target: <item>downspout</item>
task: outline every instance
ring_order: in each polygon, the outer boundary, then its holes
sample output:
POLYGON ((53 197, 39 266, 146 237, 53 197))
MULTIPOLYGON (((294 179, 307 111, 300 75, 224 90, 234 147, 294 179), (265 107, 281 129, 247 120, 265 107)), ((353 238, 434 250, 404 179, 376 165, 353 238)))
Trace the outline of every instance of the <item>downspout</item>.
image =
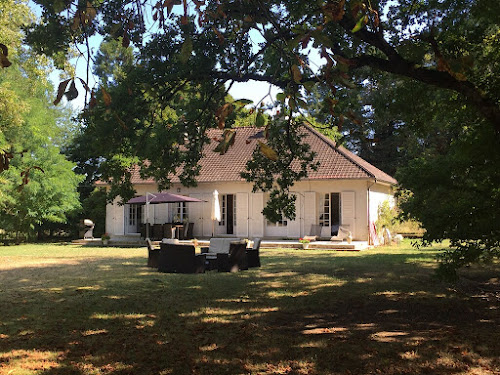
POLYGON ((370 229, 371 231, 370 224, 370 188, 376 184, 377 183, 377 179, 375 177, 374 180, 372 184, 368 186, 367 193, 367 217, 368 237, 368 245, 373 245, 372 240, 371 242, 370 229))

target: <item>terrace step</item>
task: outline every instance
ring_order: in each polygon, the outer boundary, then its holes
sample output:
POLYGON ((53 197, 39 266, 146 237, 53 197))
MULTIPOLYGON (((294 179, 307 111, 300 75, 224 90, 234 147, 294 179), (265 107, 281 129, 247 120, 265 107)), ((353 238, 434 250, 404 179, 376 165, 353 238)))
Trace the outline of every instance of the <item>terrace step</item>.
MULTIPOLYGON (((366 241, 353 241, 352 243, 333 241, 316 241, 309 243, 309 249, 347 251, 359 251, 368 249, 370 247, 366 241)), ((114 236, 109 242, 109 246, 136 247, 146 246, 145 241, 139 237, 123 236, 114 236)), ((261 248, 286 248, 300 250, 304 248, 300 242, 292 240, 263 240, 261 243, 261 248)), ((103 244, 99 237, 94 239, 80 239, 71 241, 74 244, 95 246, 103 244)), ((203 247, 208 247, 210 243, 209 239, 204 239, 202 240, 198 240, 198 246, 203 247)), ((158 247, 161 241, 152 241, 153 246, 158 247)), ((182 241, 181 239, 180 243, 190 244, 193 242, 189 240, 182 241)))

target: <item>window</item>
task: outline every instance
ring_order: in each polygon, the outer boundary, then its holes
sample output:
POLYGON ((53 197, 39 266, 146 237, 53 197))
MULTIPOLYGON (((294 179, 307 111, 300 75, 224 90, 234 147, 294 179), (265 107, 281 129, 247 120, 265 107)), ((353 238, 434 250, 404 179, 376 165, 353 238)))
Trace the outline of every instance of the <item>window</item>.
POLYGON ((323 227, 327 227, 330 226, 330 194, 325 194, 321 197, 320 202, 320 210, 319 225, 323 227))
POLYGON ((283 216, 280 217, 282 218, 275 223, 273 223, 269 221, 268 220, 266 225, 269 226, 283 227, 287 226, 287 220, 283 218, 283 216))
POLYGON ((236 195, 233 195, 233 226, 236 226, 236 195))
POLYGON ((130 204, 129 207, 129 226, 136 226, 137 224, 138 216, 140 216, 141 215, 137 215, 142 211, 140 210, 138 210, 138 206, 134 204, 130 204))
POLYGON ((188 213, 187 206, 186 202, 177 202, 175 208, 175 214, 174 221, 178 221, 180 222, 187 221, 188 219, 188 213))
POLYGON ((227 199, 227 195, 222 195, 220 201, 221 209, 221 219, 219 222, 219 226, 225 226, 226 221, 226 217, 227 199))
POLYGON ((319 225, 323 227, 332 227, 332 234, 333 232, 337 233, 340 225, 341 217, 341 204, 340 193, 327 193, 322 196, 320 200, 320 208, 319 225))
POLYGON ((219 226, 225 226, 228 216, 228 206, 230 206, 230 200, 228 203, 228 200, 232 199, 232 214, 233 226, 236 226, 236 195, 222 195, 220 200, 221 210, 221 221, 219 222, 219 226))

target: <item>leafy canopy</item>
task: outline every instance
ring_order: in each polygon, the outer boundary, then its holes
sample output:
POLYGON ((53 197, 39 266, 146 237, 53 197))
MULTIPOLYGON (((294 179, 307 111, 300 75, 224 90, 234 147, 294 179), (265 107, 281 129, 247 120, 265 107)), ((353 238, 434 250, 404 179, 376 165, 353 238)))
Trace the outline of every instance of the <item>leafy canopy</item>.
MULTIPOLYGON (((405 143, 401 164, 421 155, 421 167, 412 171, 425 171, 424 165, 434 165, 440 155, 452 160, 464 142, 477 151, 464 154, 464 157, 480 157, 479 161, 471 163, 480 175, 489 170, 490 152, 476 153, 484 139, 498 143, 500 127, 498 47, 500 15, 498 3, 489 0, 173 0, 148 4, 133 1, 37 1, 43 7, 43 23, 31 27, 27 40, 38 50, 56 56, 64 54, 72 43, 85 43, 89 38, 101 33, 104 37, 119 40, 123 48, 135 46, 135 66, 126 75, 110 81, 108 78, 95 87, 85 114, 86 127, 108 140, 107 152, 95 154, 103 157, 104 178, 113 178, 113 193, 130 193, 129 166, 142 161, 138 146, 157 151, 148 165, 143 165, 143 175, 156 178, 161 187, 169 185, 168 175, 180 165, 185 165, 181 178, 184 184, 193 184, 197 173, 196 163, 204 138, 204 129, 218 126, 224 128, 232 126, 226 119, 226 92, 232 82, 265 81, 280 88, 276 104, 281 114, 267 122, 261 107, 255 108, 257 126, 266 126, 268 135, 266 145, 272 152, 256 153, 267 157, 268 164, 278 167, 273 175, 259 174, 258 156, 249 166, 245 176, 256 181, 256 188, 273 189, 275 197, 284 196, 292 181, 306 176, 311 162, 307 147, 296 147, 295 141, 281 144, 285 149, 276 150, 283 132, 293 141, 299 129, 290 118, 302 114, 308 117, 312 101, 327 120, 327 124, 342 131, 358 132, 358 145, 376 133, 389 140, 393 134, 399 134, 398 142, 386 145, 385 150, 398 149, 401 139, 410 138, 413 141, 405 143), (363 92, 369 87, 391 93, 404 92, 410 98, 411 86, 404 86, 398 90, 395 85, 413 85, 415 92, 427 94, 422 102, 440 110, 442 103, 447 103, 442 117, 446 121, 440 124, 438 114, 423 110, 426 117, 418 118, 418 108, 410 116, 403 104, 404 114, 394 117, 394 112, 381 110, 383 102, 377 93, 365 104, 363 92), (307 166, 304 172, 293 175, 285 161, 290 155, 307 166), (322 56, 319 68, 310 57, 312 48, 322 56), (104 132, 101 118, 110 123, 104 132), (434 134, 443 142, 433 142, 434 134), (150 14, 155 22, 146 22, 150 14), (308 95, 317 93, 315 101, 308 95), (367 122, 373 126, 362 129, 367 122)), ((426 190, 419 190, 411 179, 400 179, 405 188, 414 189, 412 197, 420 199, 419 204, 405 206, 409 215, 420 218, 426 226, 437 227, 434 221, 425 222, 416 210, 421 209, 426 190)), ((456 169, 454 173, 439 171, 441 177, 465 180, 467 169, 456 169)), ((288 215, 291 200, 281 199, 275 208, 288 215)), ((471 231, 462 231, 461 238, 471 239, 471 231)), ((428 181, 429 187, 439 186, 436 180, 428 181)), ((497 146, 487 149, 497 155, 497 146)), ((75 93, 67 90, 70 99, 75 93)), ((449 234, 441 230, 441 237, 449 234)))
POLYGON ((14 1, 1 1, 0 6, 0 43, 9 46, 9 61, 13 66, 0 70, 0 159, 1 163, 0 196, 0 228, 8 231, 32 234, 34 229, 48 222, 64 222, 69 212, 79 207, 76 187, 80 179, 72 171, 74 164, 66 161, 59 148, 65 143, 64 125, 67 121, 67 112, 48 106, 49 94, 53 89, 47 79, 52 67, 45 56, 36 56, 28 48, 21 48, 22 29, 31 19, 31 14, 25 4, 14 1))

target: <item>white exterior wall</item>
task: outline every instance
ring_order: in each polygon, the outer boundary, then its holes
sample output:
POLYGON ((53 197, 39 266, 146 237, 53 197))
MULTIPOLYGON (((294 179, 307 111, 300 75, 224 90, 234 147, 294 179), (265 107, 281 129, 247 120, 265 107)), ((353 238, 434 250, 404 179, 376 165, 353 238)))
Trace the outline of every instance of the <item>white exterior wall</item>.
MULTIPOLYGON (((394 202, 390 186, 375 184, 371 181, 365 180, 329 180, 325 181, 300 181, 292 189, 297 196, 296 211, 296 220, 288 221, 288 225, 282 227, 268 226, 261 212, 265 205, 265 193, 252 193, 252 185, 245 182, 211 183, 201 183, 196 187, 183 187, 177 184, 173 184, 169 192, 195 197, 207 201, 202 203, 188 203, 188 216, 191 222, 195 222, 194 231, 194 237, 210 237, 214 229, 214 235, 226 235, 226 227, 217 224, 213 225, 210 219, 213 191, 217 189, 220 195, 233 194, 236 199, 236 219, 233 236, 245 238, 264 237, 287 238, 298 238, 310 234, 311 224, 318 224, 320 212, 320 204, 321 198, 324 194, 335 193, 341 193, 341 225, 347 225, 355 240, 368 240, 368 212, 371 220, 376 216, 378 205, 386 199, 390 199, 394 202)), ((124 235, 124 223, 125 215, 124 206, 112 205, 107 205, 106 230, 110 233, 117 235, 124 235)), ((166 209, 160 208, 154 208, 150 205, 155 212, 149 216, 156 221, 150 223, 163 223, 167 221, 166 209)), ((148 192, 155 192, 156 188, 151 185, 135 185, 137 195, 144 195, 148 192)), ((330 237, 330 228, 325 226, 322 230, 322 236, 330 237)), ((340 238, 345 235, 341 233, 340 238)))

